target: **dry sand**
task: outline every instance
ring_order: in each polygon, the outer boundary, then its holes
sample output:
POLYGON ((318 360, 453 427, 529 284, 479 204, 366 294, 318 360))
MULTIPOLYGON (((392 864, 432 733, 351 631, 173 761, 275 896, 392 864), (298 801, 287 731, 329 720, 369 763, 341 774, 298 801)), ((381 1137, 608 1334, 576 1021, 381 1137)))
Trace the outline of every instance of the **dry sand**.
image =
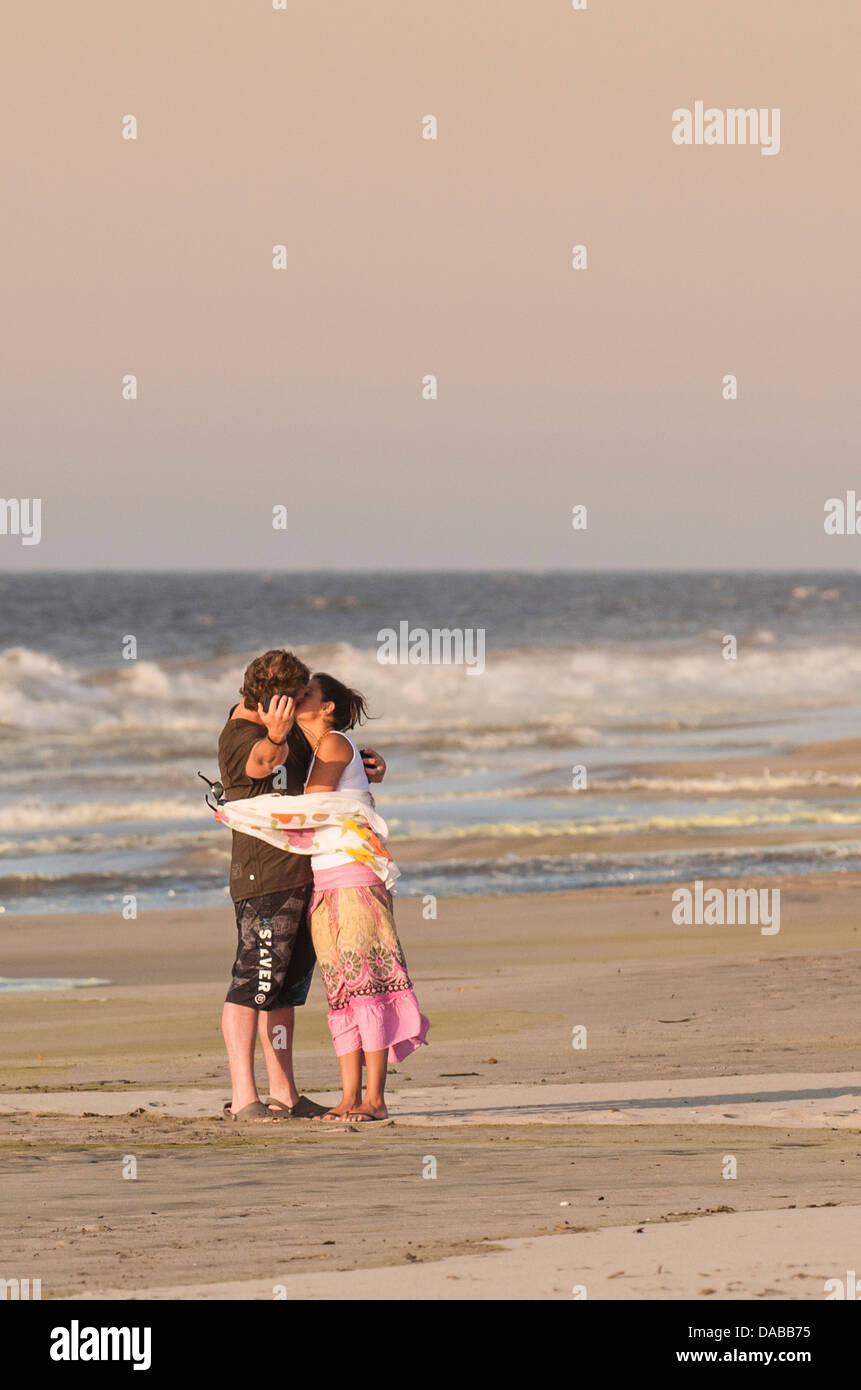
MULTIPOLYGON (((688 1299, 793 1301, 825 1298, 827 1281, 842 1278, 857 1264, 860 1206, 822 1210, 758 1212, 701 1216, 695 1221, 676 1221, 485 1243, 480 1254, 451 1256, 426 1263, 417 1254, 407 1276, 403 1267, 296 1273, 287 1265, 271 1279, 237 1280, 201 1285, 195 1295, 198 1299, 438 1300, 443 1299, 569 1300, 688 1299)), ((147 1298, 175 1300, 191 1296, 184 1285, 147 1289, 147 1298)), ((98 1297, 123 1298, 123 1289, 100 1290, 98 1297)))
MULTIPOLYGON (((126 923, 117 915, 0 918, 4 976, 110 977, 112 984, 94 989, 4 996, 0 1114, 5 1174, 0 1259, 3 1277, 42 1277, 43 1297, 272 1297, 277 1284, 296 1297, 567 1298, 583 1284, 590 1298, 823 1298, 824 1281, 861 1267, 861 1046, 861 878, 826 876, 762 881, 781 888, 782 931, 768 938, 753 926, 677 927, 670 920, 672 886, 481 899, 440 899, 438 921, 423 921, 419 900, 401 900, 397 917, 422 1005, 432 1019, 431 1044, 392 1076, 392 1124, 323 1130, 311 1121, 242 1129, 219 1117, 228 1094, 218 1019, 234 942, 231 910, 154 913, 126 923), (588 1029, 588 1048, 571 1047, 575 1024, 588 1029), (737 1160, 737 1178, 722 1177, 729 1155, 737 1160), (130 1157, 137 1163, 136 1180, 122 1178, 130 1157)), ((297 1072, 302 1089, 325 1099, 337 1075, 317 981, 297 1024, 297 1072)))

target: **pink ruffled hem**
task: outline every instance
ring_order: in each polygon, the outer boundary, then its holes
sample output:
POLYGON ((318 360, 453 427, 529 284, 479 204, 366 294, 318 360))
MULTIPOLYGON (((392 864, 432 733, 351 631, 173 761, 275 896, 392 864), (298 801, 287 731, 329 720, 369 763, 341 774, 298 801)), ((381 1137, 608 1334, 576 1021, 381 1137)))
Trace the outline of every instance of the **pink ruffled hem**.
POLYGON ((399 1062, 425 1043, 430 1022, 420 1011, 414 991, 410 989, 368 997, 356 996, 344 1009, 330 1010, 328 1020, 336 1055, 341 1056, 358 1050, 379 1051, 388 1048, 388 1062, 399 1062))

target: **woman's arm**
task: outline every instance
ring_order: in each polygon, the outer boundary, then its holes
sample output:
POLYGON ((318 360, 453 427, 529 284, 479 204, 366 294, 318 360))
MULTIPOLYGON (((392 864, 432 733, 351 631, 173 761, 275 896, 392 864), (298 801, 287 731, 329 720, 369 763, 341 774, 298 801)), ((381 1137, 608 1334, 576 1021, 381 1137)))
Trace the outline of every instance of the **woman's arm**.
POLYGON ((369 782, 376 783, 382 782, 386 771, 386 763, 382 756, 374 749, 361 749, 360 753, 369 782))
POLYGON ((348 740, 335 731, 328 731, 321 740, 317 748, 311 776, 305 789, 306 794, 332 791, 336 789, 342 773, 353 757, 353 750, 348 740))

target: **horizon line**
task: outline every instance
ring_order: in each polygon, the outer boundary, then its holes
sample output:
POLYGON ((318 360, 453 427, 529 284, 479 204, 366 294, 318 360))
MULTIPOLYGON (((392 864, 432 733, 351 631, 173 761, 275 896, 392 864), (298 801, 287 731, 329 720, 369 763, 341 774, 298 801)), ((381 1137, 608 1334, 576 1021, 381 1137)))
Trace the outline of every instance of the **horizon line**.
POLYGON ((465 568, 451 567, 428 568, 420 567, 355 568, 330 566, 284 570, 257 566, 212 568, 206 567, 110 567, 96 568, 79 566, 48 569, 30 569, 0 570, 0 580, 67 575, 163 574, 176 576, 213 575, 303 576, 310 575, 378 576, 387 575, 485 575, 490 574, 537 577, 547 575, 718 575, 784 574, 853 575, 861 574, 861 562, 857 568, 769 567, 731 567, 713 568, 705 566, 664 568, 648 567, 602 568, 598 569, 542 567, 538 568, 476 567, 465 568))

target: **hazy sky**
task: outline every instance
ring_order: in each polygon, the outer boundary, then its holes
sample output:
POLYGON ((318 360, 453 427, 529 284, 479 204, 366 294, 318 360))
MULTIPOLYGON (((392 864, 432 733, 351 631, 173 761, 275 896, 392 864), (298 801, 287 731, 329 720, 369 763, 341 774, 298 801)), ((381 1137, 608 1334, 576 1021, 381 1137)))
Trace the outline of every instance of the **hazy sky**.
POLYGON ((859 81, 861 6, 849 0, 590 0, 582 13, 567 0, 290 0, 284 13, 265 0, 17 0, 1 21, 6 70, 0 92, 6 190, 2 266, 3 497, 42 498, 42 543, 0 535, 0 568, 723 568, 855 568, 861 536, 825 536, 823 502, 861 484, 859 382, 859 81), (780 108, 780 153, 764 157, 759 146, 676 146, 671 113, 701 100, 710 107, 780 108), (588 530, 571 530, 573 504, 588 506, 588 530), (573 244, 587 245, 588 270, 571 269, 573 244), (121 399, 124 374, 137 374, 138 400, 121 399), (422 377, 437 375, 439 399, 422 400, 422 377), (722 379, 737 375, 739 399, 722 400, 722 379), (287 270, 272 269, 272 246, 287 246, 287 270), (275 505, 288 507, 287 532, 271 527, 275 505), (124 116, 137 117, 138 139, 122 139, 124 116), (421 138, 426 115, 438 119, 438 140, 421 138))

